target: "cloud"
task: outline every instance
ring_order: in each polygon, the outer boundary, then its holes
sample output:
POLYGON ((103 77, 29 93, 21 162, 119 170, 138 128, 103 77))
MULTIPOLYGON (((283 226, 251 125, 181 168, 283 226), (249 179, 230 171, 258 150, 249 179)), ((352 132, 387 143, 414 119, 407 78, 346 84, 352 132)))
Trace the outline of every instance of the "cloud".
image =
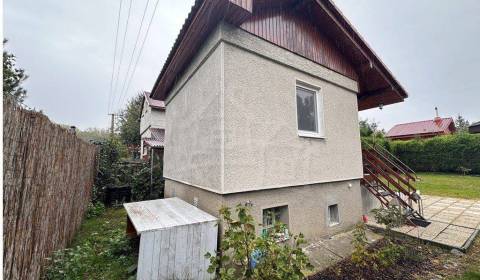
MULTIPOLYGON (((480 18, 476 13, 480 8, 480 1, 472 0, 453 1, 445 0, 415 0, 395 1, 373 0, 334 0, 337 5, 382 59, 411 96, 404 103, 387 106, 382 110, 372 109, 360 113, 361 117, 375 118, 387 130, 396 123, 426 119, 434 117, 434 107, 438 106, 442 116, 454 116, 459 113, 471 121, 480 120, 478 70, 480 66, 480 53, 477 49, 480 44, 480 18)), ((26 70, 30 76, 26 84, 28 91, 27 105, 43 110, 55 122, 76 125, 82 128, 108 126, 107 105, 113 59, 115 29, 119 0, 89 1, 72 0, 68 1, 54 0, 17 0, 4 2, 5 37, 9 39, 8 49, 18 56, 18 64, 26 70)), ((124 102, 138 91, 151 89, 194 1, 161 0, 135 75, 124 102)), ((146 0, 133 0, 124 56, 121 81, 127 66, 146 0)), ((154 0, 150 0, 150 14, 153 7, 154 0)), ((117 102, 116 109, 124 105, 117 102)), ((123 0, 126 8, 128 0, 123 0)))
MULTIPOLYGON (((54 122, 75 125, 83 128, 92 127, 106 127, 109 123, 107 112, 108 95, 112 70, 115 32, 119 1, 71 1, 49 0, 43 1, 27 0, 5 1, 5 37, 9 39, 8 49, 17 56, 19 66, 24 67, 30 77, 25 84, 28 91, 27 105, 43 110, 54 122)), ((119 100, 124 102, 141 90, 150 90, 191 7, 193 0, 186 1, 160 0, 144 49, 129 90, 122 99, 117 93, 115 109, 123 107, 119 100)), ((121 87, 133 48, 146 0, 133 0, 129 28, 127 34, 119 86, 121 87)), ((150 0, 149 8, 144 23, 142 40, 156 0, 150 0)), ((123 0, 124 6, 122 23, 124 27, 129 0, 123 0)), ((118 36, 123 36, 123 28, 118 36)))

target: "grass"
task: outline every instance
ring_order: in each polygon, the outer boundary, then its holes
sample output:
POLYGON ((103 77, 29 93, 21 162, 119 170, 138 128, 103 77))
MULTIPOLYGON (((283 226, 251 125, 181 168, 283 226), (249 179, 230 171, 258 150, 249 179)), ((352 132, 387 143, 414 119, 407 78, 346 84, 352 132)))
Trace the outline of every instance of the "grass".
POLYGON ((458 278, 455 279, 458 280, 479 280, 480 278, 480 272, 474 271, 468 271, 458 278))
POLYGON ((57 252, 53 259, 52 264, 47 270, 44 279, 129 279, 131 276, 128 271, 130 267, 134 266, 137 261, 129 242, 125 235, 126 219, 126 211, 122 208, 109 208, 99 216, 87 219, 83 223, 72 244, 68 249, 57 252))
POLYGON ((460 198, 471 199, 480 199, 480 176, 465 176, 457 174, 445 173, 418 173, 421 179, 420 181, 415 184, 422 194, 460 198))

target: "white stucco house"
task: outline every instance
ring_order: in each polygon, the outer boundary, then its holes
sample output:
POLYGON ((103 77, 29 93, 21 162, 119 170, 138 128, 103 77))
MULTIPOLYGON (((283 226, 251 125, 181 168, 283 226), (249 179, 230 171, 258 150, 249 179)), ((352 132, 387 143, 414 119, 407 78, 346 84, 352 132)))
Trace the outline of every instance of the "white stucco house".
POLYGON ((166 118, 165 111, 165 106, 164 102, 159 100, 151 99, 148 92, 144 92, 144 99, 142 107, 142 112, 140 122, 140 132, 141 138, 140 153, 141 159, 149 156, 151 149, 164 149, 165 133, 166 118))
POLYGON ((277 220, 287 224, 291 231, 304 233, 307 239, 330 235, 349 228, 360 220, 369 194, 360 184, 363 177, 361 143, 358 124, 358 112, 403 101, 408 96, 406 92, 376 55, 330 0, 204 0, 196 1, 163 67, 149 97, 155 100, 165 101, 166 113, 164 163, 165 197, 178 197, 216 216, 222 204, 233 207, 239 203, 252 205, 252 215, 267 228, 277 220))

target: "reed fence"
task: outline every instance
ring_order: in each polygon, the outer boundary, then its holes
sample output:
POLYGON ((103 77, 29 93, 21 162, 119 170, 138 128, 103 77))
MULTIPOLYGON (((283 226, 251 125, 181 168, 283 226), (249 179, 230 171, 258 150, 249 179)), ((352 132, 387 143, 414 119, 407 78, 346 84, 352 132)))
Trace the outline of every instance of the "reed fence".
POLYGON ((44 114, 23 108, 11 101, 4 100, 3 108, 4 112, 3 159, 4 176, 3 219, 4 254, 3 279, 39 279, 47 258, 55 251, 66 247, 72 240, 81 223, 89 202, 95 175, 96 147, 80 139, 71 132, 51 122, 44 114))

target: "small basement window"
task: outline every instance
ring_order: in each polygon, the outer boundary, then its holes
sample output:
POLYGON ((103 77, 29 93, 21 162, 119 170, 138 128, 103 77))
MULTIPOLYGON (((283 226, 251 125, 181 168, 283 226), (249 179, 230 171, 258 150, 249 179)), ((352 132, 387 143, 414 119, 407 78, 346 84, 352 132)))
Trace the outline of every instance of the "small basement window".
POLYGON ((273 230, 274 226, 278 223, 285 224, 287 228, 284 233, 279 236, 279 241, 285 240, 289 238, 288 231, 288 206, 282 206, 276 207, 271 208, 263 209, 263 225, 262 234, 265 235, 270 231, 273 230))
POLYGON ((329 226, 333 226, 339 224, 340 220, 339 219, 339 215, 338 204, 334 204, 329 206, 328 207, 328 212, 329 222, 329 226))
POLYGON ((297 84, 296 89, 297 120, 298 129, 298 133, 300 136, 311 137, 317 137, 319 138, 324 137, 323 104, 318 90, 313 87, 306 86, 302 84, 297 84))

